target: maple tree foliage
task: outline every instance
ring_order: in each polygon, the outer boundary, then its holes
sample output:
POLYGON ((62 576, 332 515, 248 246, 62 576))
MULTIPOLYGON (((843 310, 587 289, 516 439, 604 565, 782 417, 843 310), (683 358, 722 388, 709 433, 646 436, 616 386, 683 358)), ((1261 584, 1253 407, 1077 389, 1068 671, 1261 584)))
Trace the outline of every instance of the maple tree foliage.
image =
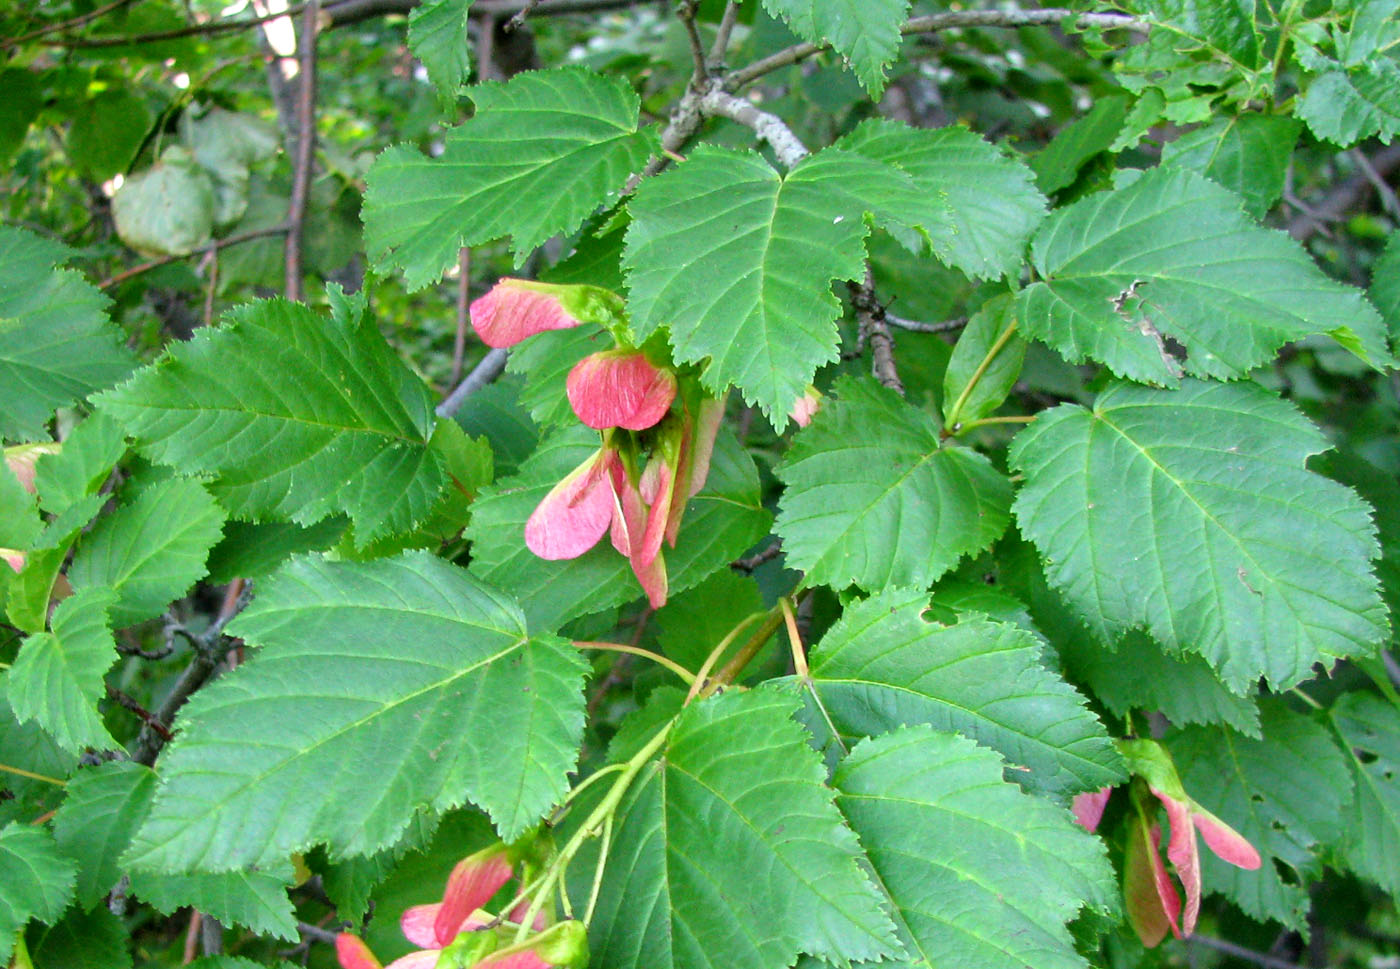
POLYGON ((231 6, 211 0, 0 0, 0 966, 34 967, 750 969, 871 965, 979 969, 1261 965, 1373 966, 1400 938, 1400 685, 1391 615, 1400 600, 1400 198, 1400 8, 1394 0, 1238 4, 1217 0, 1103 0, 1069 9, 896 0, 320 0, 231 6))

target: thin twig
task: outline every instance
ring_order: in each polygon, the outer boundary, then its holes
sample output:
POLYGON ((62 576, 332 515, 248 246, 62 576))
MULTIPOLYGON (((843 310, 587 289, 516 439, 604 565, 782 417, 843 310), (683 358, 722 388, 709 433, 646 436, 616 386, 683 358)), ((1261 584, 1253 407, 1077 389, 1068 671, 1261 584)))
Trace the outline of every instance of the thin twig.
POLYGON ((298 40, 298 83, 296 117, 296 151, 291 192, 286 222, 288 229, 284 242, 284 294, 289 301, 300 302, 303 297, 302 243, 316 139, 316 78, 317 60, 318 0, 312 0, 304 6, 298 40))
POLYGON ((505 32, 512 32, 524 25, 525 22, 533 11, 540 5, 541 0, 528 0, 507 22, 504 26, 505 32))
POLYGON ((677 10, 677 15, 684 27, 691 53, 694 66, 692 83, 697 86, 702 85, 709 73, 708 62, 696 21, 696 9, 698 0, 681 0, 677 10))
POLYGON ((968 317, 958 317, 935 323, 930 323, 908 319, 889 313, 887 309, 884 314, 884 320, 892 326, 912 332, 935 333, 941 333, 952 332, 964 328, 968 322, 968 317))
POLYGON ((133 698, 109 684, 105 684, 106 695, 124 708, 137 715, 144 725, 158 734, 163 742, 168 742, 173 738, 167 728, 151 712, 146 709, 133 698))
MULTIPOLYGON (((283 17, 299 15, 308 4, 302 4, 280 11, 234 20, 214 20, 201 24, 144 34, 70 38, 58 38, 43 41, 46 45, 75 49, 85 49, 140 45, 201 35, 211 36, 241 30, 283 17)), ((6 43, 7 48, 14 43, 6 43)))
MULTIPOLYGON (((1355 205, 1372 186, 1368 172, 1362 171, 1342 182, 1333 186, 1324 197, 1309 209, 1299 205, 1300 214, 1289 221, 1288 230, 1291 236, 1298 241, 1304 241, 1323 229, 1325 222, 1338 220, 1355 205)), ((1400 141, 1368 157, 1370 170, 1383 179, 1400 167, 1400 141)))
POLYGON ((462 381, 436 408, 436 415, 441 418, 451 418, 461 407, 467 398, 492 382, 504 371, 509 352, 502 348, 496 348, 489 351, 466 377, 462 381))
MULTIPOLYGON (((1075 11, 1059 8, 1037 10, 979 10, 957 11, 910 19, 900 30, 905 36, 966 27, 1017 27, 1058 24, 1069 18, 1075 18, 1075 25, 1081 27, 1149 29, 1148 22, 1127 15, 1110 13, 1089 13, 1076 15, 1075 11)), ((829 48, 829 44, 799 43, 755 62, 726 76, 724 85, 727 90, 733 91, 771 72, 794 64, 829 48)))
POLYGON ((1268 969, 1303 969, 1295 963, 1260 952, 1254 951, 1227 941, 1197 934, 1187 937, 1188 944, 1197 944, 1255 964, 1268 969))
POLYGON ((736 24, 741 5, 740 0, 730 0, 727 4, 707 59, 707 66, 710 71, 718 70, 725 60, 732 33, 736 24))
POLYGON ((882 385, 903 396, 904 388, 898 374, 894 356, 894 342, 885 318, 884 308, 875 295, 873 275, 867 267, 863 282, 850 284, 851 299, 860 329, 868 341, 872 357, 872 373, 882 385))
POLYGON ((337 939, 337 933, 303 921, 298 921, 297 925, 298 931, 302 936, 316 941, 334 945, 337 939))
POLYGON ((458 266, 458 282, 456 304, 456 321, 451 371, 449 384, 455 386, 461 381, 467 332, 470 322, 469 310, 470 258, 470 247, 462 246, 459 251, 458 266))
POLYGON ((187 965, 192 963, 198 954, 198 946, 202 916, 198 910, 194 908, 191 912, 183 945, 181 965, 187 965))
POLYGON ((1360 169, 1377 193, 1381 201, 1383 209, 1394 217, 1400 218, 1400 200, 1395 192, 1385 181, 1362 150, 1358 148, 1351 151, 1351 155, 1360 169))
POLYGON ((700 96, 699 107, 704 114, 726 118, 748 127, 760 138, 768 143, 784 166, 792 168, 808 156, 809 151, 781 119, 760 109, 748 100, 731 95, 718 84, 713 84, 700 96))
POLYGON ((750 574, 763 564, 779 557, 782 553, 782 546, 780 541, 775 541, 772 545, 749 557, 738 559, 730 563, 730 568, 739 571, 750 574))
POLYGON ((288 228, 285 222, 272 226, 251 230, 221 239, 217 239, 196 248, 187 253, 170 255, 157 258, 122 271, 97 283, 98 289, 106 289, 139 275, 188 257, 218 250, 245 242, 286 232, 288 228))
POLYGON ((4 41, 2 46, 7 49, 11 49, 29 41, 43 37, 53 33, 60 33, 83 26, 111 12, 131 4, 135 0, 113 0, 111 2, 68 20, 50 24, 15 38, 4 41))

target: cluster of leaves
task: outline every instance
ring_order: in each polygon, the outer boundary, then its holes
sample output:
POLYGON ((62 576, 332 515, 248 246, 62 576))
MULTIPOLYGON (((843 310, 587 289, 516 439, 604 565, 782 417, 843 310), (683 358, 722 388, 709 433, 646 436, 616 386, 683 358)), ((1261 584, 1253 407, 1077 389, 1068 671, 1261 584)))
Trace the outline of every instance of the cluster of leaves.
MULTIPOLYGON (((34 967, 169 965, 179 908, 235 930, 240 956, 210 957, 206 969, 269 965, 297 944, 314 965, 335 964, 315 921, 355 928, 378 954, 402 954, 396 916, 433 896, 463 853, 528 836, 548 841, 536 909, 585 921, 597 969, 858 965, 1055 969, 1152 966, 1182 950, 1143 948, 1121 890, 1132 823, 1119 796, 1094 834, 1074 822, 1075 797, 1136 781, 1115 740, 1155 736, 1194 802, 1240 831, 1264 861, 1255 871, 1202 859, 1203 930, 1262 948, 1324 931, 1341 961, 1394 934, 1400 877, 1400 710, 1387 649, 1400 588, 1400 402, 1390 378, 1400 326, 1400 214, 1359 216, 1315 253, 1278 228, 1338 157, 1359 159, 1400 131, 1395 0, 1244 5, 1215 0, 1134 0, 1048 25, 1007 11, 949 33, 951 13, 905 0, 746 0, 555 20, 537 10, 540 68, 470 86, 469 42, 496 28, 465 0, 424 0, 406 23, 425 115, 471 106, 461 123, 362 125, 367 168, 327 132, 306 229, 313 280, 339 273, 342 200, 363 175, 363 253, 377 277, 319 286, 306 303, 251 298, 282 243, 157 283, 112 279, 115 303, 73 265, 108 266, 121 247, 176 256, 281 225, 286 172, 268 117, 182 94, 155 113, 152 63, 222 72, 205 47, 170 50, 183 15, 152 0, 116 11, 0 9, 12 62, 1 72, 0 143, 41 224, 69 219, 37 186, 108 181, 115 238, 0 227, 0 577, 0 963, 34 967), (666 556, 671 601, 652 612, 626 560, 604 549, 546 562, 525 548, 524 524, 551 488, 599 447, 568 409, 565 375, 600 344, 596 326, 540 333, 512 351, 506 376, 444 412, 402 327, 407 308, 448 304, 433 290, 466 248, 485 254, 470 284, 528 265, 550 280, 617 290, 636 341, 663 341, 674 363, 731 406, 706 478, 666 556), (237 304, 186 340, 153 339, 147 322, 168 291, 237 304), (106 89, 119 69, 82 60, 80 43, 122 37, 136 89, 106 89), (68 174, 41 144, 47 117, 65 120, 68 174), (789 415, 816 395, 821 406, 799 429, 789 415)), ((323 77, 323 112, 343 111, 359 82, 323 77)))

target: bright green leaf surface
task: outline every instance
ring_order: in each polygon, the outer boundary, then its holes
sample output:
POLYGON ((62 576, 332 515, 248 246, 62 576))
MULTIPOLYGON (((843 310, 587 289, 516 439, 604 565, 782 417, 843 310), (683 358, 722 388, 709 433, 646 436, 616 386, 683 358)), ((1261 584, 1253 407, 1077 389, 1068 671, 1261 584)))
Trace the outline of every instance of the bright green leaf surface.
POLYGON ((21 550, 29 548, 44 528, 35 498, 23 486, 10 468, 0 461, 0 547, 21 550))
POLYGON ((36 466, 36 485, 41 506, 50 513, 59 514, 87 496, 96 493, 126 450, 123 429, 114 421, 102 413, 95 413, 77 425, 62 443, 62 449, 59 453, 42 457, 36 466))
POLYGON ((65 247, 17 228, 0 225, 0 388, 0 436, 15 438, 34 437, 56 407, 66 405, 127 375, 135 360, 123 344, 121 332, 107 320, 107 299, 75 271, 54 268, 72 255, 65 247))
POLYGON ((1299 122, 1287 116, 1251 113, 1233 117, 1223 118, 1190 131, 1163 147, 1162 164, 1194 171, 1207 177, 1243 198, 1245 211, 1255 218, 1262 218, 1283 194, 1286 171, 1301 128, 1299 122))
MULTIPOLYGON (((577 424, 554 433, 522 467, 519 474, 483 490, 475 504, 467 536, 473 543, 472 571, 484 580, 517 596, 532 628, 555 629, 571 618, 617 606, 643 594, 626 560, 613 549, 606 535, 595 548, 575 560, 553 561, 540 560, 524 544, 524 524, 551 487, 598 449, 598 433, 577 424)), ((769 531, 770 515, 763 509, 756 468, 730 432, 720 431, 706 485, 688 504, 675 549, 663 546, 672 594, 690 588, 746 551, 769 531)))
POLYGON ((891 164, 912 177, 916 190, 913 204, 902 213, 905 224, 921 226, 928 235, 935 255, 943 262, 977 277, 993 277, 1017 271, 1023 260, 1026 243, 1045 212, 1045 199, 1036 188, 1030 168, 966 128, 916 129, 890 121, 874 120, 865 122, 837 145, 860 155, 891 164))
POLYGON ((1369 652, 1387 635, 1387 623, 1369 560, 1378 553, 1368 509, 1352 492, 1303 468, 1307 456, 1328 448, 1327 441, 1290 406, 1253 384, 1216 384, 1187 381, 1178 392, 1118 385, 1101 394, 1092 410, 1066 404, 1046 413, 1014 439, 1010 461, 1027 475, 1014 509, 1022 531, 1046 558, 1046 573, 1101 641, 1110 642, 1132 627, 1145 625, 1166 648, 1201 652, 1234 690, 1243 693, 1260 675, 1281 688, 1311 674, 1313 663, 1369 652))
POLYGON ((1342 840, 1339 849, 1341 857, 1352 870, 1393 895, 1400 894, 1400 871, 1392 861, 1400 855, 1400 711, 1377 696, 1359 692, 1344 695, 1331 711, 1332 720, 1349 751, 1348 761, 1355 785, 1355 795, 1351 809, 1343 818, 1342 840))
POLYGON ((950 426, 988 416, 1006 399, 1021 373, 1027 347, 1026 341, 1016 334, 1007 335, 1007 328, 1015 322, 1010 297, 996 297, 974 314, 960 333, 944 374, 943 412, 945 425, 950 426))
POLYGON ((147 814, 156 783, 156 773, 148 767, 129 761, 113 761, 79 771, 67 784, 65 802, 54 817, 54 836, 59 846, 70 856, 81 861, 77 874, 76 895, 79 905, 90 908, 113 888, 124 871, 118 860, 147 814))
POLYGON ((627 232, 625 259, 633 324, 642 338, 666 326, 678 361, 706 364, 701 380, 717 395, 733 384, 779 428, 820 367, 838 358, 838 301, 831 292, 831 281, 862 279, 865 263, 865 210, 887 207, 906 195, 900 191, 898 170, 853 153, 830 149, 799 164, 784 179, 760 155, 700 146, 680 166, 642 184, 630 206, 633 221, 627 232))
POLYGON ((1102 725, 1087 708, 1082 697, 1040 663, 1041 646, 1034 636, 1019 627, 972 617, 949 627, 927 622, 922 616, 929 599, 921 590, 893 590, 851 605, 810 653, 813 687, 843 737, 876 736, 906 725, 927 724, 941 731, 956 731, 1000 752, 1016 770, 1012 774, 1030 789, 1064 794, 1116 784, 1126 778, 1119 759, 1102 725))
POLYGON ((191 479, 171 478, 138 491, 130 501, 102 518, 82 543, 67 573, 75 588, 106 586, 118 592, 118 600, 110 611, 111 622, 117 629, 160 615, 171 600, 181 597, 205 572, 205 563, 210 549, 219 538, 225 514, 201 484, 191 479))
POLYGON ((185 874, 155 873, 137 870, 131 873, 131 891, 163 914, 173 915, 181 908, 191 906, 227 925, 241 925, 256 933, 290 941, 298 940, 297 921, 287 889, 293 877, 291 863, 284 861, 264 869, 214 873, 200 872, 185 874))
POLYGON ((728 694, 688 706, 667 739, 660 761, 644 769, 618 811, 598 908, 589 932, 594 964, 669 969, 764 969, 791 964, 801 951, 842 959, 871 959, 896 952, 889 919, 878 903, 875 890, 857 864, 859 846, 833 806, 820 761, 793 718, 797 701, 770 691, 728 694))
POLYGON ((870 380, 844 379, 836 385, 837 400, 827 402, 809 427, 800 432, 778 473, 787 486, 776 526, 790 567, 806 571, 809 582, 841 588, 854 583, 872 591, 890 585, 927 587, 966 554, 984 549, 1003 532, 1009 517, 1011 486, 984 456, 964 447, 942 447, 934 420, 870 380))
POLYGON ((121 87, 100 92, 85 100, 73 115, 66 137, 67 147, 75 165, 85 174, 99 182, 126 171, 146 137, 154 120, 145 98, 133 91, 121 87))
POLYGON ((409 18, 408 43, 410 50, 419 58, 445 104, 453 104, 468 74, 470 41, 468 35, 467 22, 472 0, 429 0, 412 11, 409 18))
POLYGON ((208 581, 217 584, 228 583, 239 577, 256 578, 272 573, 293 555, 311 551, 323 551, 336 544, 347 529, 347 520, 342 516, 335 516, 306 527, 284 522, 255 523, 232 521, 224 523, 223 537, 210 551, 208 561, 208 581))
POLYGON ((1306 882, 1321 872, 1320 849, 1342 835, 1345 814, 1352 800, 1352 783, 1345 758, 1325 728, 1274 700, 1261 704, 1262 737, 1253 740, 1224 727, 1193 727, 1169 739, 1169 748, 1188 794, 1244 836, 1260 853, 1263 863, 1257 871, 1246 871, 1223 862, 1203 846, 1203 883, 1208 891, 1221 891, 1251 917, 1260 921, 1271 919, 1292 928, 1305 927, 1310 903, 1306 882))
POLYGON ((1379 58, 1354 71, 1333 70, 1323 74, 1312 82, 1298 108, 1298 114, 1318 137, 1345 147, 1365 138, 1378 135, 1387 143, 1400 132, 1400 66, 1389 60, 1379 58))
POLYGON ((1400 340, 1400 232, 1393 232, 1384 251, 1373 267, 1371 284, 1369 295, 1381 313, 1393 340, 1400 340))
POLYGON ((189 343, 175 345, 166 356, 102 398, 102 408, 122 422, 148 456, 188 473, 204 471, 218 476, 210 487, 235 518, 288 518, 307 525, 339 510, 350 513, 360 542, 409 530, 426 516, 447 481, 441 458, 428 445, 434 421, 432 398, 420 380, 392 353, 372 321, 350 324, 328 319, 300 304, 271 299, 236 309, 218 329, 204 329, 189 343))
POLYGON ((764 5, 771 14, 782 18, 799 37, 814 43, 826 42, 846 58, 867 90, 876 98, 885 87, 885 67, 897 54, 901 38, 900 28, 909 13, 909 0, 764 0, 764 5))
POLYGON ((4 680, 11 706, 21 721, 37 721, 63 748, 77 752, 87 745, 101 750, 118 747, 106 729, 96 709, 97 700, 104 695, 103 676, 118 656, 107 618, 115 597, 111 590, 98 587, 75 593, 55 607, 50 631, 36 633, 25 640, 19 654, 4 680))
POLYGON ((507 82, 477 85, 470 94, 477 110, 473 118, 447 134, 443 153, 430 159, 405 145, 382 152, 370 170, 364 210, 367 247, 377 266, 402 268, 409 287, 417 289, 437 279, 456 259, 461 245, 477 245, 510 235, 517 262, 555 233, 572 231, 634 172, 640 170, 658 145, 654 131, 638 131, 639 100, 622 77, 605 77, 580 67, 522 73, 507 82))
POLYGON ((587 324, 564 330, 548 331, 533 336, 512 350, 507 363, 507 372, 523 376, 524 385, 519 394, 519 402, 529 410, 531 418, 541 427, 578 423, 567 396, 566 385, 568 374, 577 363, 590 354, 613 346, 613 340, 598 326, 587 324))
POLYGON ((1203 656, 1194 652, 1169 653, 1139 629, 1127 634, 1111 648, 1096 643, 1067 609, 1062 627, 1068 634, 1056 637, 1053 644, 1070 678, 1085 685, 1110 712, 1121 718, 1136 710, 1156 710, 1176 725, 1223 723, 1248 736, 1258 737, 1260 728, 1256 703, 1252 697, 1235 695, 1221 682, 1203 656))
POLYGON ((1073 363, 1089 358, 1102 362, 1121 377, 1172 385, 1180 371, 1201 376, 1234 378, 1272 359, 1282 343, 1325 332, 1377 368, 1390 360, 1381 320, 1359 291, 1325 277, 1302 248, 1283 233, 1259 228, 1240 211, 1238 198, 1209 180, 1188 171, 1156 168, 1123 188, 1090 196, 1050 215, 1032 242, 1032 262, 1042 279, 1022 291, 1017 304, 1024 332, 1048 343, 1073 363), (1186 350, 1185 361, 1175 361, 1166 340, 1174 340, 1186 350))
POLYGON ((1121 96, 1113 96, 1098 99, 1088 113, 1062 128, 1044 149, 1031 160, 1030 166, 1035 173, 1038 189, 1047 194, 1056 192, 1074 182, 1084 164, 1097 155, 1109 149, 1123 127, 1128 111, 1128 99, 1121 96))
POLYGON ((56 921, 71 899, 75 877, 73 862, 60 851, 47 831, 29 824, 11 823, 0 829, 0 869, 6 876, 0 880, 0 959, 8 960, 12 950, 16 931, 32 918, 48 922, 56 921))
POLYGON ((423 552, 362 564, 299 558, 259 585, 257 598, 229 630, 261 649, 252 660, 199 693, 181 713, 183 731, 162 759, 162 787, 127 859, 133 866, 157 871, 221 871, 274 862, 322 840, 339 854, 369 854, 395 841, 418 811, 447 809, 469 798, 489 811, 507 840, 520 834, 564 794, 566 772, 574 765, 583 720, 582 679, 585 666, 569 644, 553 637, 529 635, 517 605, 458 568, 423 552), (303 715, 287 717, 293 704, 303 715))
POLYGON ((861 744, 843 761, 833 781, 838 790, 837 805, 858 834, 881 884, 896 911, 902 939, 912 958, 894 966, 974 966, 983 969, 1085 969, 1089 964, 1078 954, 1066 925, 1082 908, 1110 911, 1116 907, 1117 888, 1102 843, 1077 827, 1066 809, 1027 794, 1002 779, 1003 762, 996 754, 958 736, 914 726, 861 744))

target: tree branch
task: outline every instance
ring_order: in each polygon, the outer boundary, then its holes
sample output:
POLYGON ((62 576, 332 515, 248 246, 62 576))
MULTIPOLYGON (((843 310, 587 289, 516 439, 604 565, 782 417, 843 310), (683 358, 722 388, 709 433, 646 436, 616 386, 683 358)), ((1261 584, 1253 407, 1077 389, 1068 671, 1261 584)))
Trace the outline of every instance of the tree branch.
POLYGON ((122 271, 97 283, 98 289, 107 289, 138 275, 191 256, 217 251, 226 247, 286 232, 289 228, 284 221, 273 226, 251 230, 221 239, 217 239, 193 249, 189 253, 170 255, 157 258, 122 271))
POLYGON ((284 243, 284 294, 289 301, 300 302, 303 297, 302 243, 316 139, 316 93, 317 39, 319 8, 317 0, 312 0, 304 6, 298 40, 298 84, 296 108, 296 148, 291 192, 286 221, 287 231, 284 243))
POLYGON ((467 398, 495 380, 503 372, 508 356, 507 349, 497 348, 489 351, 466 377, 437 407, 435 413, 439 418, 450 418, 459 410, 467 398))
POLYGON ((715 83, 699 97, 699 108, 703 114, 727 118, 753 130, 758 137, 767 142, 785 167, 792 168, 808 156, 809 151, 780 118, 762 110, 747 100, 728 93, 719 83, 715 83))
POLYGON ((721 66, 725 59, 733 30, 736 24, 741 5, 740 0, 730 0, 727 4, 707 60, 707 66, 710 71, 717 71, 721 66))
MULTIPOLYGON (((1074 11, 1062 7, 1037 10, 978 10, 958 11, 913 18, 900 27, 904 36, 968 27, 996 27, 1015 28, 1030 26, 1059 24, 1069 18, 1075 18, 1075 25, 1081 27, 1148 29, 1148 22, 1127 15, 1110 13, 1089 13, 1076 15, 1074 11)), ((754 62, 725 76, 724 89, 733 91, 773 71, 792 65, 830 48, 829 44, 800 43, 754 62)))
POLYGON ((131 4, 135 0, 111 0, 113 1, 86 13, 61 22, 53 23, 15 38, 5 40, 1 46, 6 49, 11 49, 27 42, 55 33, 60 33, 83 26, 111 12, 131 4))

